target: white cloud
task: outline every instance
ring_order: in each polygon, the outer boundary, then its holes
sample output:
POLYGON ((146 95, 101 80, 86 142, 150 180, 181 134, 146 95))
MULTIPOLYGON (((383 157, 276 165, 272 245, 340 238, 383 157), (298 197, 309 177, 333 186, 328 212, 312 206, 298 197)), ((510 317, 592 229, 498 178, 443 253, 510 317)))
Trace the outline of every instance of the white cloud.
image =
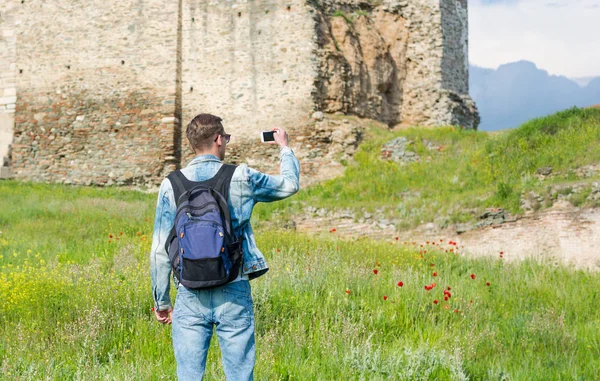
POLYGON ((469 0, 469 61, 478 66, 495 68, 501 64, 521 60, 528 60, 552 74, 558 74, 570 77, 600 76, 600 0, 512 0, 507 1, 469 0))

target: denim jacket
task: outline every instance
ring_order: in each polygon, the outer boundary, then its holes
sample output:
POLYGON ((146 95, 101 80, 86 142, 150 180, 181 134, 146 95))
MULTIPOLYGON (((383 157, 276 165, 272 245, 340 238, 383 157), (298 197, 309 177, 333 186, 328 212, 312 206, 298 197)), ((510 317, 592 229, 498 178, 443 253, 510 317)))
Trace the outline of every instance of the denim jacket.
MULTIPOLYGON (((244 164, 237 167, 231 181, 228 204, 230 209, 233 228, 236 236, 244 238, 243 245, 243 265, 242 272, 243 276, 252 279, 259 277, 268 271, 268 266, 263 255, 257 246, 250 220, 254 205, 258 202, 270 202, 286 198, 296 193, 299 189, 299 177, 300 167, 299 162, 290 148, 285 147, 280 150, 280 176, 267 175, 253 169, 244 164)), ((168 179, 164 179, 160 188, 157 203, 150 260, 152 288, 156 311, 171 309, 170 290, 170 282, 172 269, 164 246, 175 221, 176 207, 172 186, 168 179)), ((223 163, 215 155, 200 155, 193 159, 182 171, 186 178, 193 181, 201 181, 206 180, 214 176, 223 163)))

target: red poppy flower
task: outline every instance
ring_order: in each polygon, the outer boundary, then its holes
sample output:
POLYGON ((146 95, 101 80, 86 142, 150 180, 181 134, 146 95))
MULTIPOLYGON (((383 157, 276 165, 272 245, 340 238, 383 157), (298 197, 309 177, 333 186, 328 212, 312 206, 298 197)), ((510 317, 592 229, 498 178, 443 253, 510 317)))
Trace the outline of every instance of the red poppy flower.
POLYGON ((346 288, 345 293, 349 295, 351 292, 351 290, 347 289, 346 288))
POLYGON ((449 287, 448 285, 447 290, 450 291, 451 289, 450 285, 449 287))
POLYGON ((431 286, 432 288, 436 286, 436 283, 432 283, 431 286))
POLYGON ((486 282, 486 286, 490 286, 491 285, 490 282, 486 282))
POLYGON ((447 301, 448 301, 449 297, 446 295, 445 297, 444 295, 444 300, 447 301))
POLYGON ((472 274, 470 275, 471 279, 475 279, 476 277, 476 275, 474 274, 472 274))
POLYGON ((459 312, 457 308, 456 310, 455 308, 454 313, 458 313, 459 312))
POLYGON ((403 287, 403 282, 401 281, 400 280, 397 284, 398 287, 403 287))
POLYGON ((113 236, 112 233, 111 235, 110 233, 109 238, 111 238, 112 240, 113 236))
POLYGON ((438 300, 437 299, 433 301, 434 304, 438 304, 438 300))
POLYGON ((373 269, 373 272, 376 276, 378 274, 378 270, 377 269, 373 269))
POLYGON ((431 262, 430 267, 434 267, 435 265, 436 264, 432 263, 431 262))
POLYGON ((398 241, 399 239, 399 237, 395 237, 395 240, 398 241))
POLYGON ((153 306, 151 309, 152 313, 153 312, 155 311, 155 307, 153 306))
POLYGON ((330 228, 330 233, 332 233, 336 232, 336 228, 332 228, 331 230, 330 228))
POLYGON ((384 294, 383 299, 384 301, 388 299, 389 298, 385 295, 384 294))
POLYGON ((436 277, 437 276, 437 272, 433 272, 432 275, 432 276, 436 277))

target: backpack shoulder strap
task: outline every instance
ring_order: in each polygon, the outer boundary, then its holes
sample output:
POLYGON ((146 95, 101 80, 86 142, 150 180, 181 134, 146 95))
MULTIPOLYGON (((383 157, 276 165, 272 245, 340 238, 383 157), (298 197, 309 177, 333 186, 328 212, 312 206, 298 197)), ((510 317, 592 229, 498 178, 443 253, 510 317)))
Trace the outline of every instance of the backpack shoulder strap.
POLYGON ((232 177, 234 173, 237 166, 228 164, 223 164, 216 175, 217 179, 215 184, 214 189, 224 196, 227 201, 229 197, 229 189, 232 177))
POLYGON ((233 241, 235 237, 231 220, 231 214, 228 203, 230 185, 236 166, 234 165, 223 164, 214 178, 215 180, 214 186, 212 186, 212 190, 220 195, 222 197, 215 197, 216 200, 220 207, 225 223, 225 229, 226 233, 233 241))
POLYGON ((214 177, 205 181, 195 182, 187 179, 180 170, 173 171, 167 177, 172 185, 176 206, 179 206, 179 199, 183 193, 197 185, 204 184, 211 187, 222 195, 228 201, 230 183, 237 166, 224 163, 214 177))
POLYGON ((174 194, 174 198, 176 202, 176 206, 179 207, 179 199, 181 196, 187 189, 186 185, 189 181, 183 174, 179 169, 170 173, 167 177, 171 183, 173 190, 174 194))

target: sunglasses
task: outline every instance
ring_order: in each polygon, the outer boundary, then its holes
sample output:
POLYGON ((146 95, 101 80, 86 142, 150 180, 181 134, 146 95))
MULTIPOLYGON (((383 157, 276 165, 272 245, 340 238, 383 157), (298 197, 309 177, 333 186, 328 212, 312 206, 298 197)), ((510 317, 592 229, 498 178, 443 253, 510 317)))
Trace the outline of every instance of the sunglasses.
POLYGON ((223 136, 225 140, 226 145, 227 144, 229 143, 231 138, 231 134, 218 134, 214 141, 216 142, 218 138, 218 136, 223 136))

